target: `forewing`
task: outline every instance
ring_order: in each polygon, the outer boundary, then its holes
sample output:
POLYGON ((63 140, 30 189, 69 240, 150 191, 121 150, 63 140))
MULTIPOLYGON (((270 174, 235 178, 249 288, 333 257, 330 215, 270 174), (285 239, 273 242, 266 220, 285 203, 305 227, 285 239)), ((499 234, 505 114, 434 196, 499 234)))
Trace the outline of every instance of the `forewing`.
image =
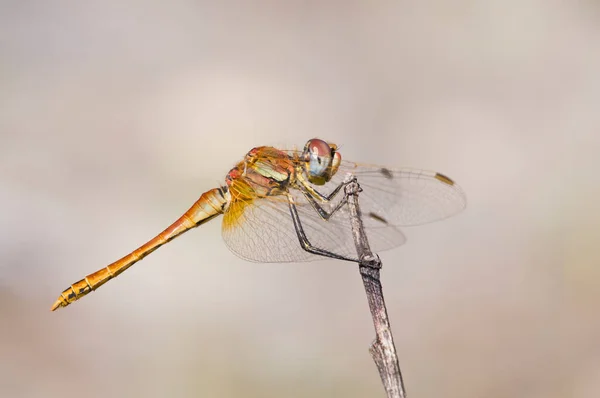
POLYGON ((338 172, 330 182, 327 187, 334 187, 344 179, 347 173, 355 175, 362 191, 359 195, 359 202, 364 222, 367 227, 375 228, 388 225, 403 226, 413 226, 441 220, 452 216, 463 210, 466 206, 466 197, 461 187, 448 177, 440 173, 429 171, 409 168, 391 169, 374 165, 366 165, 343 161, 338 172))

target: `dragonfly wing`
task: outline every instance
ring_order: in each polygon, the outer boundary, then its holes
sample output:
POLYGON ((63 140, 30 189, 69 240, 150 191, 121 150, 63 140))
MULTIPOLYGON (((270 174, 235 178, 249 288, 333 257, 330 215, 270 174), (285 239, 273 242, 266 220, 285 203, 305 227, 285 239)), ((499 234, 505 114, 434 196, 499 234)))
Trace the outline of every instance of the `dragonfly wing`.
POLYGON ((283 262, 306 261, 312 260, 310 253, 302 250, 295 232, 285 196, 265 199, 255 199, 248 203, 237 201, 233 201, 224 216, 222 228, 222 236, 229 249, 238 256, 249 261, 262 262, 283 262))
MULTIPOLYGON (((296 262, 320 260, 328 258, 309 253, 301 247, 291 216, 287 197, 282 195, 255 200, 251 203, 232 203, 223 220, 223 237, 229 249, 239 256, 247 260, 261 262, 296 262)), ((294 201, 304 231, 311 244, 320 249, 329 251, 348 258, 357 259, 356 251, 352 235, 348 210, 344 207, 328 220, 323 220, 300 191, 293 189, 289 191, 294 201)), ((405 243, 405 237, 394 225, 384 225, 368 228, 368 238, 374 251, 386 250, 405 243)), ((332 209, 342 197, 342 192, 337 199, 322 206, 327 210, 332 209)))
MULTIPOLYGON (((449 178, 439 173, 409 168, 392 169, 343 161, 336 175, 325 186, 313 186, 325 196, 343 182, 348 172, 355 175, 362 189, 359 198, 361 212, 371 249, 375 252, 387 250, 402 245, 406 239, 398 227, 418 225, 444 219, 462 211, 466 205, 466 198, 462 189, 449 178)), ((265 262, 288 262, 311 261, 325 258, 306 252, 300 245, 290 213, 288 200, 285 194, 247 201, 233 201, 223 220, 223 237, 228 247, 239 256, 250 261, 265 262)), ((351 230, 348 206, 341 207, 329 220, 323 220, 299 190, 291 189, 289 193, 293 198, 305 233, 312 246, 350 258, 357 258, 351 230)), ((321 205, 330 212, 344 195, 342 190, 335 199, 321 205)))
POLYGON ((359 184, 363 190, 359 196, 359 201, 364 223, 368 227, 375 228, 386 225, 405 226, 413 226, 441 220, 452 216, 463 210, 466 206, 466 199, 463 189, 452 180, 442 174, 430 171, 409 168, 393 169, 372 165, 365 165, 343 161, 338 172, 330 182, 332 189, 344 179, 347 173, 351 173, 356 176, 359 184))

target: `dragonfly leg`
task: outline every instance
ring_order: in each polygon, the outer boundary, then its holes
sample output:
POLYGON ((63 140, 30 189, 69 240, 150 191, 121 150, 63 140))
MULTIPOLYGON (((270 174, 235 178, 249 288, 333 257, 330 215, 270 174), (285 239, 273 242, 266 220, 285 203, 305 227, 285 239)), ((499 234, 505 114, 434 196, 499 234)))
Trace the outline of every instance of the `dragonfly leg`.
POLYGON ((301 247, 306 251, 313 254, 319 255, 336 259, 354 262, 358 262, 358 260, 340 255, 314 246, 311 244, 306 235, 302 226, 301 221, 296 208, 293 198, 289 195, 288 197, 289 201, 289 206, 296 233, 298 237, 301 247))
POLYGON ((324 195, 310 185, 303 176, 299 173, 296 180, 300 183, 300 187, 313 196, 319 198, 321 201, 326 203, 332 200, 340 191, 343 188, 350 182, 348 181, 344 181, 337 186, 329 195, 324 195))
POLYGON ((313 208, 320 216, 323 220, 327 221, 332 216, 347 203, 348 197, 345 193, 344 196, 333 210, 329 212, 321 206, 310 192, 301 187, 300 189, 303 193, 306 198, 313 208))
POLYGON ((325 196, 315 189, 301 177, 298 177, 299 183, 297 186, 303 193, 316 212, 320 215, 322 219, 326 221, 347 203, 348 195, 344 193, 344 197, 342 199, 330 213, 326 210, 318 203, 317 198, 322 202, 327 203, 331 201, 340 191, 344 187, 351 181, 346 181, 346 180, 338 185, 329 195, 325 196))

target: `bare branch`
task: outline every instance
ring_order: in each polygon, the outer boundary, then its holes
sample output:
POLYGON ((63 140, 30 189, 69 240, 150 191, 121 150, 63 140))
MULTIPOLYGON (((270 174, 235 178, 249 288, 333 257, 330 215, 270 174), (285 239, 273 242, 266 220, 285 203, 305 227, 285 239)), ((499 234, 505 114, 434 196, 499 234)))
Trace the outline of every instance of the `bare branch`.
POLYGON ((361 217, 358 198, 361 191, 357 178, 349 174, 346 178, 345 192, 348 198, 348 205, 350 210, 352 231, 359 259, 359 269, 365 289, 376 333, 376 337, 370 348, 370 352, 376 364, 388 398, 405 398, 406 396, 400 369, 384 299, 380 277, 381 261, 379 257, 371 252, 361 217))

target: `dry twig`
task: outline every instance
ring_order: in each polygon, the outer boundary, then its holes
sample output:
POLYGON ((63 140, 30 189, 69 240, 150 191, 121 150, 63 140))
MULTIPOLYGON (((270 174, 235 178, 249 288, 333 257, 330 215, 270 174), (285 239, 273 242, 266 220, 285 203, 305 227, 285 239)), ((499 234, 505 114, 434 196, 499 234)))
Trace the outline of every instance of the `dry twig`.
POLYGON ((402 398, 406 397, 400 369, 384 299, 380 279, 380 271, 382 264, 379 256, 371 252, 361 217, 358 198, 361 190, 356 178, 349 174, 346 178, 345 192, 347 196, 351 219, 352 231, 360 263, 359 268, 365 289, 376 333, 376 337, 370 348, 370 352, 376 364, 388 398, 402 398))

